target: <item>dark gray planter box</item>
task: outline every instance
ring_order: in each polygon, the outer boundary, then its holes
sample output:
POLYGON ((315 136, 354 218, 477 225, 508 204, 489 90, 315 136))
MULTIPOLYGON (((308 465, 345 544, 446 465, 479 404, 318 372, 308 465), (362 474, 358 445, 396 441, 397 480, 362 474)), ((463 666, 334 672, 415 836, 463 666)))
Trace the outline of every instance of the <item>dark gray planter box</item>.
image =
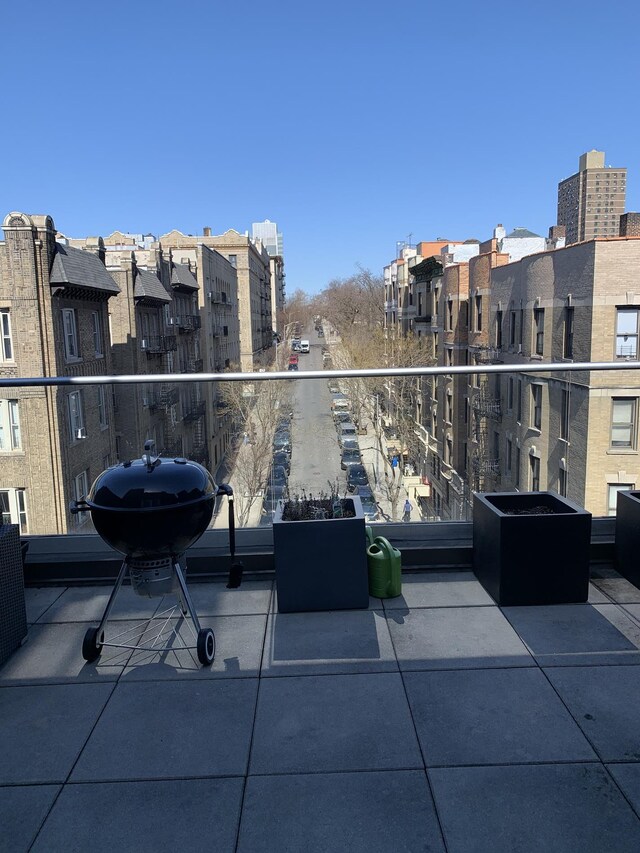
POLYGON ((588 597, 591 526, 591 514, 575 503, 550 492, 475 493, 473 507, 473 571, 485 589, 499 605, 536 605, 586 602, 588 597), (532 512, 542 506, 547 512, 532 512), (525 511, 531 514, 517 514, 525 511))
POLYGON ((18 525, 0 525, 0 665, 2 665, 21 644, 27 633, 23 569, 19 529, 18 525))
POLYGON ((615 551, 616 567, 619 573, 640 589, 640 491, 618 491, 617 496, 617 504, 615 530, 615 551))
POLYGON ((282 520, 283 504, 279 503, 273 519, 274 558, 278 606, 278 612, 293 612, 367 608, 369 603, 365 524, 360 497, 355 496, 343 499, 342 504, 355 510, 355 517, 349 518, 296 521, 282 520))

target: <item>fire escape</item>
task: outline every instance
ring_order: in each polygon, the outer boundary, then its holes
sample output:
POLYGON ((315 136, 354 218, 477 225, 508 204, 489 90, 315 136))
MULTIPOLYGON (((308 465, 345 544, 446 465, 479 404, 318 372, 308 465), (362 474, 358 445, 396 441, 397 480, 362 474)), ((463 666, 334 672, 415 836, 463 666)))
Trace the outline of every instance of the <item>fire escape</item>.
MULTIPOLYGON (((502 416, 500 393, 491 389, 490 377, 482 375, 480 387, 473 388, 470 400, 473 420, 473 430, 472 437, 475 441, 475 447, 472 453, 471 464, 474 491, 495 491, 499 487, 500 477, 499 449, 495 440, 495 435, 498 431, 502 416)), ((487 347, 478 347, 475 356, 475 364, 493 364, 502 363, 499 349, 487 347)))

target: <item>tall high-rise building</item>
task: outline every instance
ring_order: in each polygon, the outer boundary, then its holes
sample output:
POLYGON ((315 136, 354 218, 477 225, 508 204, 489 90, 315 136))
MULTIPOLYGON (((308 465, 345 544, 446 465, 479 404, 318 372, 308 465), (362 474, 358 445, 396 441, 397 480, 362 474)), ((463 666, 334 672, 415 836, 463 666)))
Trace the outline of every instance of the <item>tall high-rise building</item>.
POLYGON ((260 240, 270 257, 279 256, 283 256, 283 240, 282 233, 278 231, 276 224, 267 219, 263 222, 256 223, 252 223, 252 237, 253 241, 260 240))
POLYGON ((593 239, 595 237, 610 237, 619 235, 620 216, 625 212, 626 182, 626 168, 605 166, 605 152, 592 150, 580 156, 578 172, 560 182, 558 186, 558 225, 566 226, 566 244, 570 244, 593 239))

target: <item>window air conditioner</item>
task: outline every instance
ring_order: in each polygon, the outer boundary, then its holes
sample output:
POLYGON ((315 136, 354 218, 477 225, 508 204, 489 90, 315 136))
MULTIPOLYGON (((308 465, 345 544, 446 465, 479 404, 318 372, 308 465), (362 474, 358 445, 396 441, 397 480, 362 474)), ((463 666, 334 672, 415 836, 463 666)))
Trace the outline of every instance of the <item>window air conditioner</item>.
POLYGON ((522 354, 522 344, 518 344, 516 347, 516 351, 518 354, 522 354))
POLYGON ((148 348, 148 340, 143 338, 141 342, 141 348, 144 350, 148 348))
POLYGON ((86 437, 86 432, 85 428, 79 428, 75 430, 75 438, 78 439, 85 439, 86 437))

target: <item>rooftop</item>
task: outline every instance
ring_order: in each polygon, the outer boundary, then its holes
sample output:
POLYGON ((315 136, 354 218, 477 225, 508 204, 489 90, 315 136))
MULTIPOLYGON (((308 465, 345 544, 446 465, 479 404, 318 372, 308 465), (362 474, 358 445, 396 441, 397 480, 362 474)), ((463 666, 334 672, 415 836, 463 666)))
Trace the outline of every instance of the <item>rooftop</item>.
MULTIPOLYGON (((498 608, 468 570, 405 573, 402 598, 370 601, 369 610, 292 614, 277 614, 273 579, 248 580, 236 591, 218 583, 189 584, 200 622, 216 631, 216 659, 210 668, 201 668, 189 652, 177 650, 185 628, 167 614, 163 625, 176 651, 158 652, 107 648, 95 664, 85 664, 81 655, 82 636, 101 616, 112 586, 27 588, 28 640, 0 671, 0 819, 7 850, 171 850, 178 846, 219 851, 480 851, 638 851, 640 841, 640 591, 604 566, 592 580, 589 604, 498 608)), ((143 599, 125 587, 115 617, 116 630, 128 631, 167 607, 160 599, 143 599)))

